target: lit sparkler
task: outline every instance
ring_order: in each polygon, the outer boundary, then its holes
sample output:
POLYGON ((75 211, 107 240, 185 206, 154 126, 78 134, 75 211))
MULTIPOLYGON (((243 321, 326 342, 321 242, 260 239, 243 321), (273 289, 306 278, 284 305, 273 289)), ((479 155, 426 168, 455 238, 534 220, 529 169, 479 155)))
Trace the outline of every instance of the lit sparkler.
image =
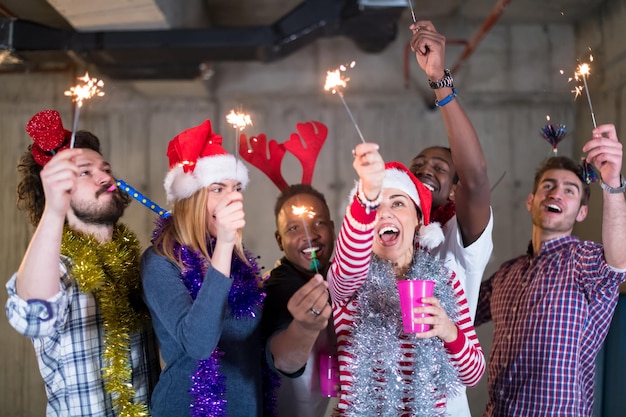
POLYGON ((316 273, 319 274, 319 267, 320 263, 316 256, 316 252, 313 248, 307 226, 305 221, 304 216, 306 216, 312 219, 316 213, 309 208, 305 206, 292 206, 292 213, 297 216, 301 218, 311 255, 311 262, 310 269, 315 269, 316 273))
POLYGON ((83 105, 84 101, 96 96, 100 97, 106 95, 102 90, 104 85, 103 81, 96 78, 90 78, 87 71, 84 76, 78 78, 78 80, 82 81, 82 84, 78 84, 65 91, 63 95, 72 97, 72 101, 76 103, 74 115, 73 126, 70 143, 70 148, 74 148, 75 136, 81 109, 83 105))
POLYGON ((247 125, 252 125, 251 117, 247 114, 242 112, 235 112, 235 110, 231 110, 229 114, 226 117, 226 121, 233 126, 235 133, 235 156, 236 160, 235 171, 235 176, 237 173, 237 167, 239 164, 239 132, 242 132, 247 125))
POLYGON ((236 130, 243 131, 245 127, 252 124, 251 120, 250 115, 243 113, 238 113, 232 110, 226 117, 227 122, 233 126, 236 130))
POLYGON ((329 91, 333 94, 337 94, 340 98, 352 122, 356 129, 359 136, 364 144, 365 140, 361 131, 351 111, 344 98, 343 89, 347 87, 347 82, 351 79, 342 77, 342 72, 346 72, 348 68, 354 68, 356 61, 352 61, 348 66, 342 65, 334 71, 327 71, 327 76, 325 81, 324 90, 329 91))
MULTIPOLYGON (((578 85, 571 91, 575 94, 575 98, 582 94, 583 87, 584 86, 588 103, 590 109, 593 125, 595 129, 597 126, 594 112, 587 83, 587 78, 590 73, 590 64, 585 62, 584 63, 579 64, 573 78, 578 82, 581 78, 583 82, 583 86, 582 86, 578 85)), ((593 62, 593 57, 590 53, 590 62, 593 62)), ((572 77, 568 80, 571 81, 572 77)))

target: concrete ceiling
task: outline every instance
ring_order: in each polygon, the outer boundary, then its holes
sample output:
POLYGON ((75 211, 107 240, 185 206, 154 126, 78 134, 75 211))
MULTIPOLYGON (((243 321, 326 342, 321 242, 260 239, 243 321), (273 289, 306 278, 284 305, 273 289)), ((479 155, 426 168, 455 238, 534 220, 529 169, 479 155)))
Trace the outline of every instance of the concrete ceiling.
MULTIPOLYGON (((0 24, 0 59, 5 70, 41 70, 56 69, 71 65, 94 66, 101 72, 115 79, 192 79, 198 77, 207 63, 218 61, 276 61, 321 37, 343 36, 352 39, 358 48, 368 52, 379 52, 395 39, 398 19, 412 11, 405 0, 119 0, 0 0, 0 11, 5 19, 0 24)), ((521 23, 573 23, 593 13, 605 0, 439 0, 435 1, 413 0, 413 11, 418 19, 454 18, 461 22, 481 22, 485 31, 498 21, 521 23)))

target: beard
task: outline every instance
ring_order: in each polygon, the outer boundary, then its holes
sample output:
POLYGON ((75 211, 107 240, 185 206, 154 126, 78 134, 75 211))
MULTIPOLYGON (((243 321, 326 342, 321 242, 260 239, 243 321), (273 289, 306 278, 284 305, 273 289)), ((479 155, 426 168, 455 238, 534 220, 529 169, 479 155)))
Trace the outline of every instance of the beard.
POLYGON ((89 202, 82 201, 76 202, 71 202, 70 206, 73 211, 76 218, 87 224, 98 225, 105 225, 110 226, 115 224, 123 214, 128 203, 122 197, 119 190, 115 190, 111 195, 109 201, 99 203, 97 200, 103 192, 99 191, 96 195, 96 202, 91 201, 89 202))

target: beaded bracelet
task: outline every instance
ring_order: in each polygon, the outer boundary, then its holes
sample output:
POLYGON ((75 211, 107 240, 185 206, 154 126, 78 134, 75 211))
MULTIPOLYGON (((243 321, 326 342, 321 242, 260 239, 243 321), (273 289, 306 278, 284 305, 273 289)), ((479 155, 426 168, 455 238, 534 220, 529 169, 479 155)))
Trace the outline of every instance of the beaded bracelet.
POLYGON ((447 104, 453 100, 457 97, 457 92, 456 88, 452 88, 452 93, 441 100, 435 100, 435 106, 440 107, 442 107, 447 104))
POLYGON ((374 200, 368 200, 363 191, 362 181, 359 181, 358 189, 356 194, 357 200, 361 206, 365 208, 365 212, 369 215, 372 210, 376 210, 382 202, 383 197, 383 193, 379 191, 378 197, 374 200))

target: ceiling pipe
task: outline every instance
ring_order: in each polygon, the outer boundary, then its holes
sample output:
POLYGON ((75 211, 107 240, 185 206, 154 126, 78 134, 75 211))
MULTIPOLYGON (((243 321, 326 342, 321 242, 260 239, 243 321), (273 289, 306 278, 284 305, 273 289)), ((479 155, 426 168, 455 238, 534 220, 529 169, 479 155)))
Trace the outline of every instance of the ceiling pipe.
POLYGON ((510 2, 512 0, 498 0, 498 1, 479 29, 474 36, 468 43, 465 49, 457 61, 453 66, 451 70, 452 74, 456 73, 464 61, 468 59, 485 36, 499 19, 510 2))
POLYGON ((0 49, 13 50, 24 62, 41 63, 53 62, 66 63, 73 57, 79 58, 81 64, 94 66, 102 73, 114 79, 192 79, 199 76, 202 63, 221 61, 258 61, 268 63, 284 58, 316 40, 323 37, 343 36, 352 40, 362 49, 369 52, 379 52, 395 39, 397 21, 403 9, 396 7, 360 10, 355 0, 303 0, 300 4, 272 24, 252 27, 206 28, 157 30, 83 32, 72 30, 61 30, 18 19, 0 19, 0 49))
MULTIPOLYGON (((491 29, 501 16, 511 0, 498 0, 494 7, 481 26, 470 41, 455 39, 450 39, 446 40, 446 44, 464 45, 465 48, 461 55, 452 67, 451 72, 456 73, 460 67, 471 55, 475 50, 477 46, 491 29)), ((411 48, 410 41, 405 44, 403 55, 404 83, 405 88, 408 89, 410 85, 410 73, 409 68, 411 48)), ((427 107, 433 109, 435 108, 435 98, 424 89, 418 89, 423 97, 427 107)))

